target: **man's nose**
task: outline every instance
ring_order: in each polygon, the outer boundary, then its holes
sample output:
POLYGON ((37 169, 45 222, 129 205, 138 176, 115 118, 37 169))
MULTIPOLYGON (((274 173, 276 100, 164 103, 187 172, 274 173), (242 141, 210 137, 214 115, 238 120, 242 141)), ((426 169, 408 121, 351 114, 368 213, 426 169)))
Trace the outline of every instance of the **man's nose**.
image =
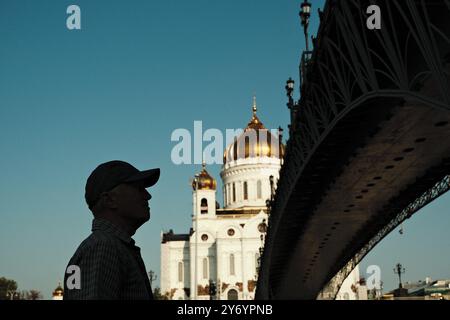
POLYGON ((149 201, 152 197, 150 193, 146 190, 144 188, 144 194, 145 200, 149 201))

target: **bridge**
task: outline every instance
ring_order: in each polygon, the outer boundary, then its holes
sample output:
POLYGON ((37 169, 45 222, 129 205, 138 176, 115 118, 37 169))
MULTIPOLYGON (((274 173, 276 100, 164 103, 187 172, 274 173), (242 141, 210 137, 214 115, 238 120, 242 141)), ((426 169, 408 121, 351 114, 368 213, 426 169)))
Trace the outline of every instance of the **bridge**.
POLYGON ((447 191, 450 185, 450 0, 348 0, 342 1, 328 0, 320 13, 321 23, 311 51, 303 53, 301 67, 300 101, 294 103, 290 94, 291 120, 290 133, 276 194, 271 204, 269 223, 257 286, 256 299, 315 299, 324 288, 335 297, 344 279, 372 248, 404 220, 409 218, 421 208, 447 191), (368 30, 366 23, 368 6, 375 4, 382 9, 382 30, 368 30))

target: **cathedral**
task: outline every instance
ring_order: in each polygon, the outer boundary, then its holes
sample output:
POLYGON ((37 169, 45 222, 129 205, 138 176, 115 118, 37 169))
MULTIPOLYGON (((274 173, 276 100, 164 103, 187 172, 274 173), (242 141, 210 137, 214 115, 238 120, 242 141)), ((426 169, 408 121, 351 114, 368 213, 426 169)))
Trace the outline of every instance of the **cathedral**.
POLYGON ((264 244, 264 239, 267 229, 268 215, 266 201, 272 198, 275 192, 283 159, 284 151, 280 131, 276 135, 265 127, 257 116, 256 98, 253 98, 252 117, 244 130, 224 151, 223 165, 220 174, 222 185, 224 204, 222 209, 216 199, 217 181, 208 173, 205 163, 200 173, 196 174, 192 184, 193 205, 192 226, 188 234, 176 234, 171 230, 161 235, 161 293, 170 299, 179 300, 191 299, 196 300, 254 300, 260 253, 264 244))
POLYGON ((161 293, 166 295, 171 299, 191 299, 250 300, 254 298, 260 251, 263 245, 268 219, 266 202, 275 191, 283 156, 284 148, 279 137, 272 134, 257 117, 257 105, 254 97, 251 119, 244 131, 225 150, 221 175, 224 204, 222 209, 216 199, 216 181, 208 172, 205 165, 195 177, 192 184, 193 192, 193 204, 192 227, 189 234, 175 234, 171 231, 162 234, 161 243, 161 293))

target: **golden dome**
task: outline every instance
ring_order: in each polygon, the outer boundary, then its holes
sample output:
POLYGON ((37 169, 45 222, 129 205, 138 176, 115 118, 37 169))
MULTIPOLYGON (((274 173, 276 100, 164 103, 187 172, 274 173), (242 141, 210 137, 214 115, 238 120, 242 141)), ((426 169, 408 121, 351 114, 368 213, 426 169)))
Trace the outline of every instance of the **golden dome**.
POLYGON ((202 165, 202 170, 193 181, 192 184, 193 190, 216 190, 216 180, 212 177, 209 174, 206 170, 206 165, 204 162, 202 165))
POLYGON ((260 157, 266 157, 283 158, 284 154, 284 145, 279 140, 278 136, 279 132, 275 135, 265 127, 256 114, 257 111, 256 98, 257 97, 253 96, 252 117, 250 121, 242 134, 235 138, 234 142, 227 147, 224 153, 224 163, 241 159, 260 157))
POLYGON ((53 291, 53 297, 62 297, 64 292, 63 288, 62 288, 60 283, 59 283, 57 288, 53 291))

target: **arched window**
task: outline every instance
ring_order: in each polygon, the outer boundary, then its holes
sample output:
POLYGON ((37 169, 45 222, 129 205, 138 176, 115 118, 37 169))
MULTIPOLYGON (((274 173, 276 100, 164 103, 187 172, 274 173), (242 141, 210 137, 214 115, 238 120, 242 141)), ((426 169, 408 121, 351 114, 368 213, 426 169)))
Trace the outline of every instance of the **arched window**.
POLYGON ((183 262, 179 262, 178 265, 178 280, 179 282, 183 282, 183 262))
POLYGON ((272 141, 271 137, 272 139, 272 134, 268 133, 267 136, 267 146, 269 146, 268 155, 266 156, 271 157, 272 157, 273 153, 272 155, 272 141))
POLYGON ((233 183, 232 186, 232 192, 233 198, 233 202, 236 202, 236 190, 235 183, 233 183))
POLYGON ((207 214, 208 212, 208 203, 206 198, 202 198, 201 201, 201 214, 207 214))
POLYGON ((231 289, 230 291, 229 289, 227 296, 228 300, 238 300, 238 293, 235 289, 231 289))
POLYGON ((226 186, 224 186, 223 191, 223 199, 225 206, 227 203, 227 193, 226 186))
POLYGON ((230 257, 230 275, 235 275, 235 259, 234 254, 231 254, 230 257))
POLYGON ((203 260, 203 279, 208 279, 208 260, 209 259, 205 258, 203 260))
POLYGON ((250 151, 249 147, 249 143, 250 139, 248 136, 245 136, 245 158, 248 158, 249 156, 250 151))
POLYGON ((257 253, 255 253, 255 271, 257 275, 259 270, 258 269, 260 263, 259 258, 259 254, 257 253))
POLYGON ((248 200, 248 185, 246 180, 243 185, 244 199, 244 200, 248 200))
POLYGON ((262 185, 261 180, 258 180, 257 183, 257 198, 260 199, 262 198, 262 185))

